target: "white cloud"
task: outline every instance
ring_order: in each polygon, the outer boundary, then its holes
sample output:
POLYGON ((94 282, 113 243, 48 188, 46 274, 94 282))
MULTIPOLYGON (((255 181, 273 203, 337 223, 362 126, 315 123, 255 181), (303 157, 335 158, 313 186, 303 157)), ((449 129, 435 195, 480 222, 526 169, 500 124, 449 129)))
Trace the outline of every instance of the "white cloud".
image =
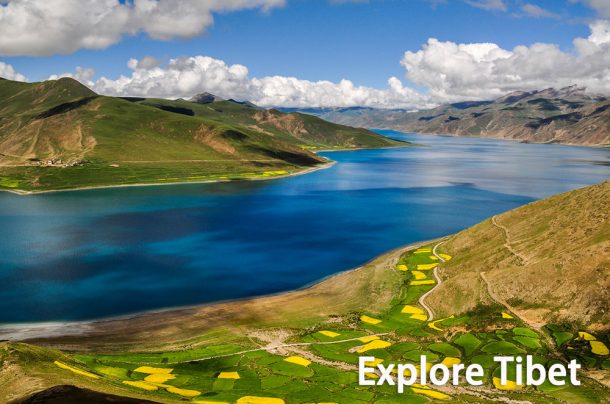
POLYGON ((225 98, 231 98, 250 101, 262 106, 308 107, 349 106, 394 107, 415 108, 432 105, 426 96, 406 87, 395 77, 389 79, 387 89, 378 89, 356 85, 347 79, 339 82, 301 80, 293 77, 273 76, 258 78, 250 78, 246 67, 238 64, 228 65, 220 60, 204 56, 195 56, 170 60, 166 66, 152 65, 145 65, 142 60, 131 59, 127 65, 132 71, 130 76, 121 76, 114 80, 104 77, 96 81, 92 86, 94 90, 102 94, 120 96, 140 96, 170 98, 188 97, 201 92, 209 92, 225 98))
POLYGON ((0 2, 0 54, 5 56, 24 55, 51 55, 59 53, 70 53, 82 48, 91 49, 102 49, 120 41, 123 35, 133 35, 139 32, 143 32, 156 39, 189 38, 200 34, 213 23, 213 13, 256 8, 260 8, 265 11, 284 4, 286 0, 135 0, 122 4, 117 0, 5 0, 0 2))
POLYGON ((549 87, 561 87, 575 84, 587 87, 590 91, 610 94, 610 21, 601 20, 590 24, 591 34, 588 38, 578 38, 574 40, 575 53, 563 52, 557 45, 539 43, 528 46, 518 46, 511 50, 505 50, 494 44, 485 43, 459 44, 432 39, 418 52, 405 52, 402 63, 407 70, 407 78, 414 83, 427 88, 432 99, 436 101, 451 101, 469 99, 487 99, 499 96, 511 91, 539 89, 549 87))
POLYGON ((26 77, 21 74, 17 73, 12 66, 3 62, 0 62, 0 78, 8 79, 9 80, 22 81, 26 81, 26 77))
POLYGON ((47 78, 47 80, 55 80, 60 78, 67 77, 73 78, 90 87, 94 86, 94 82, 92 80, 96 73, 93 68, 83 68, 79 66, 75 69, 75 73, 65 73, 57 75, 52 75, 47 78))
POLYGON ((507 6, 503 0, 464 0, 464 2, 470 5, 484 10, 493 11, 507 11, 507 6))
MULTIPOLYGON (((201 92, 209 92, 223 97, 251 101, 262 106, 307 107, 332 107, 365 106, 369 107, 422 109, 440 103, 467 100, 490 99, 518 90, 530 90, 573 85, 586 86, 591 92, 610 94, 610 21, 600 20, 590 24, 591 33, 588 37, 574 39, 574 53, 563 52, 557 45, 538 43, 528 46, 518 46, 510 51, 492 43, 459 44, 431 39, 418 51, 405 53, 401 63, 407 69, 406 78, 413 84, 425 90, 419 91, 405 85, 396 77, 389 78, 387 87, 382 89, 356 85, 347 79, 339 82, 302 80, 294 77, 272 76, 259 78, 250 77, 247 67, 237 64, 228 66, 224 61, 204 56, 197 56, 172 59, 165 65, 160 65, 155 58, 133 59, 127 63, 132 73, 114 79, 103 77, 95 82, 85 81, 97 92, 108 95, 172 98, 188 97, 201 92)), ((80 70, 80 76, 84 77, 85 70, 80 70)), ((79 78, 79 69, 73 77, 79 78)), ((91 75, 83 80, 91 80, 91 75)))
POLYGON ((545 9, 537 5, 530 3, 526 3, 521 6, 522 12, 527 16, 535 18, 547 18, 558 19, 561 17, 555 13, 545 9))

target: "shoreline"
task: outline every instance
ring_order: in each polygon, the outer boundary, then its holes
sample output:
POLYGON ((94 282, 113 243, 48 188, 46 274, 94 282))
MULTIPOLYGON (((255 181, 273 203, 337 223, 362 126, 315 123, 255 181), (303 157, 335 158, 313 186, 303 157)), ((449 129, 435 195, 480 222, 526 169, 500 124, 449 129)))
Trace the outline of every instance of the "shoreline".
POLYGON ((217 301, 192 305, 156 309, 96 319, 77 321, 54 321, 44 322, 0 324, 0 342, 22 342, 59 339, 67 337, 93 337, 104 331, 111 331, 104 336, 109 337, 113 331, 125 332, 130 326, 120 327, 123 322, 139 321, 149 318, 152 325, 156 319, 170 318, 174 319, 187 318, 198 311, 204 309, 222 309, 232 305, 285 298, 296 293, 306 293, 324 284, 337 278, 351 273, 355 273, 380 260, 389 261, 394 255, 403 253, 421 246, 447 239, 450 235, 446 235, 433 239, 413 242, 382 253, 372 258, 359 266, 334 273, 306 284, 299 288, 269 294, 217 301))
MULTIPOLYGON (((113 185, 106 185, 88 186, 72 188, 51 190, 32 191, 16 190, 5 188, 0 188, 0 192, 7 192, 15 195, 24 196, 63 192, 70 192, 103 189, 135 187, 143 187, 181 185, 198 184, 223 183, 245 181, 263 181, 293 177, 306 174, 334 166, 338 162, 328 159, 328 161, 319 165, 284 175, 264 178, 256 177, 249 177, 237 179, 225 179, 192 181, 183 181, 158 183, 154 182, 148 183, 119 184, 113 185)), ((401 145, 373 148, 366 147, 356 148, 323 149, 312 151, 316 154, 320 153, 371 150, 377 150, 394 149, 408 147, 420 147, 424 145, 409 142, 405 142, 405 144, 401 145)))
POLYGON ((553 145, 588 148, 599 149, 610 149, 610 144, 589 145, 561 142, 554 142, 550 141, 546 142, 536 142, 509 138, 505 138, 489 136, 462 135, 447 133, 439 133, 419 132, 409 131, 407 132, 393 128, 384 127, 379 127, 377 128, 370 128, 371 131, 381 130, 385 131, 387 130, 397 132, 403 134, 412 134, 426 136, 431 136, 455 138, 478 139, 484 139, 504 141, 520 144, 541 145, 553 145))
POLYGON ((72 192, 102 189, 141 187, 166 186, 178 185, 222 183, 246 181, 265 181, 286 178, 308 174, 312 172, 329 168, 335 165, 335 161, 330 160, 319 165, 284 175, 263 178, 257 177, 249 177, 237 179, 222 179, 212 180, 190 181, 167 182, 161 183, 142 183, 124 184, 110 185, 88 186, 83 187, 54 190, 31 191, 13 190, 4 188, 0 188, 0 192, 7 192, 15 195, 24 196, 32 196, 44 194, 64 192, 72 192))

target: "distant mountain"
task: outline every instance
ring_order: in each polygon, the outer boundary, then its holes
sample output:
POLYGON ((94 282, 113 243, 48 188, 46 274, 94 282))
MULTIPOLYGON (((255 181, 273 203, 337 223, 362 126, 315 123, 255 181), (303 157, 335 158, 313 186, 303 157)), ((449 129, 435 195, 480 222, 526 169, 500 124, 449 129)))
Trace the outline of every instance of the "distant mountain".
POLYGON ((138 98, 120 98, 100 96, 77 81, 69 78, 30 84, 0 79, 0 187, 18 190, 45 190, 140 183, 161 183, 234 178, 252 178, 290 173, 323 164, 327 160, 315 154, 311 150, 399 146, 408 144, 389 139, 369 131, 330 123, 312 116, 295 113, 290 114, 254 107, 248 103, 224 101, 210 94, 202 94, 193 98, 199 102, 138 98), (208 100, 213 103, 198 103, 208 100))
POLYGON ((204 92, 196 95, 189 99, 190 102, 193 102, 201 104, 208 104, 210 103, 224 101, 224 99, 213 94, 206 92, 204 92))
POLYGON ((610 145, 610 100, 604 97, 587 95, 584 88, 572 86, 560 89, 551 88, 539 91, 523 92, 514 92, 492 101, 471 101, 443 105, 433 109, 416 112, 408 112, 404 110, 387 110, 367 108, 343 108, 306 111, 327 120, 337 123, 359 127, 391 129, 406 132, 411 132, 510 139, 536 143, 561 143, 593 146, 610 145))

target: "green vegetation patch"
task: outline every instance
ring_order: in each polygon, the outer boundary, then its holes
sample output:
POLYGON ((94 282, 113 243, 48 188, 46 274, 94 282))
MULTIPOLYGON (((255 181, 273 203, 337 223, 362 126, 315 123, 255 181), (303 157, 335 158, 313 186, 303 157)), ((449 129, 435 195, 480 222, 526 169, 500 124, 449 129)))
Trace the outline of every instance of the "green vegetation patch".
POLYGON ((512 338, 514 340, 520 344, 528 348, 533 349, 538 349, 543 347, 540 343, 539 339, 535 338, 532 338, 524 336, 516 336, 512 338))
POLYGON ((482 343, 477 337, 470 333, 465 333, 457 337, 453 342, 464 349, 466 356, 470 356, 482 343))
POLYGON ((513 355, 522 354, 526 352, 512 343, 507 341, 494 341, 488 343, 481 348, 483 352, 496 354, 503 355, 513 355))
POLYGON ((443 342, 441 343, 435 343, 428 345, 428 349, 435 352, 440 353, 445 356, 454 357, 461 357, 461 353, 460 350, 448 343, 443 342))
POLYGON ((513 334, 516 335, 528 337, 537 339, 538 338, 539 338, 538 334, 530 329, 522 327, 515 327, 513 330, 513 334))

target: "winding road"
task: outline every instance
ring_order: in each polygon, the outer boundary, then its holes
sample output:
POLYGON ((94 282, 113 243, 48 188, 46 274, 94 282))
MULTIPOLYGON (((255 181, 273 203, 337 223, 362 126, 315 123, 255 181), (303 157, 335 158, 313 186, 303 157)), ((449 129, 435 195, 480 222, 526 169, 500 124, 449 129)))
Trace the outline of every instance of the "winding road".
MULTIPOLYGON (((438 264, 433 270, 433 274, 436 280, 437 284, 431 289, 419 298, 419 303, 426 311, 428 315, 428 321, 434 321, 434 314, 432 310, 425 302, 426 297, 432 293, 436 288, 442 284, 442 280, 438 274, 438 264)), ((432 251, 433 255, 439 259, 440 263, 446 262, 444 261, 446 260, 436 253, 437 246, 438 247, 446 241, 442 241, 435 245, 432 251)))

